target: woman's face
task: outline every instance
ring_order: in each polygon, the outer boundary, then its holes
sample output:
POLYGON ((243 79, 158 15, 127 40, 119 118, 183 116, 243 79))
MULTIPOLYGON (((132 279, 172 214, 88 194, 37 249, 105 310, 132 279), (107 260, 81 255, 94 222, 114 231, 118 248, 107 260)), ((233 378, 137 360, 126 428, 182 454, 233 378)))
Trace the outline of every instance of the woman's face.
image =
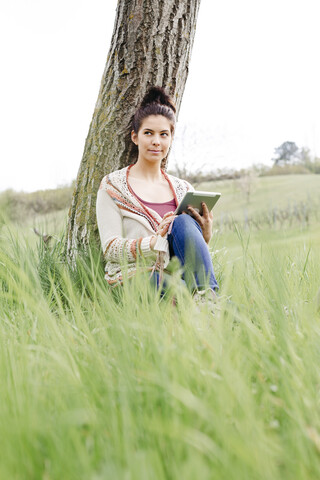
POLYGON ((154 162, 158 161, 160 163, 163 158, 165 158, 172 143, 171 122, 165 117, 161 115, 151 115, 143 120, 143 121, 137 134, 132 130, 131 136, 132 140, 138 147, 139 155, 138 160, 154 162))

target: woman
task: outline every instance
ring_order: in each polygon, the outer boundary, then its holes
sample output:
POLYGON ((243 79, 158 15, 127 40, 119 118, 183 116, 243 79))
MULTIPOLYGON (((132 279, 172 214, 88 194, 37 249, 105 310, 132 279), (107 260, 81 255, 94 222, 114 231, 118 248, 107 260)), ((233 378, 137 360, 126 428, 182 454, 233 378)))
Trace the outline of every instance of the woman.
POLYGON ((152 87, 145 96, 133 119, 131 138, 138 148, 138 158, 136 163, 107 175, 102 180, 97 198, 97 220, 104 257, 106 261, 105 277, 111 286, 122 284, 124 271, 129 276, 134 275, 139 270, 148 270, 152 272, 151 276, 157 281, 157 286, 161 281, 161 271, 166 268, 170 259, 174 256, 178 257, 184 272, 182 277, 191 292, 208 288, 214 290, 218 288, 207 244, 209 243, 212 233, 212 215, 204 203, 202 217, 193 207, 188 207, 190 215, 184 214, 175 217, 174 211, 188 190, 193 190, 192 186, 187 182, 165 173, 161 166, 165 162, 172 142, 175 126, 175 107, 172 101, 161 87, 152 87))

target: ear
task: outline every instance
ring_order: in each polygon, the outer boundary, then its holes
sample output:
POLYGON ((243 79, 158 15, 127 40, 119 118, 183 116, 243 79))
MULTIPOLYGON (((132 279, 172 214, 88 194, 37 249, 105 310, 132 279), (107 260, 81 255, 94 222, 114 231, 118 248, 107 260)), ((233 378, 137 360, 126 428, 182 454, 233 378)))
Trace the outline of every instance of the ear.
POLYGON ((138 144, 138 136, 134 131, 133 129, 131 132, 131 138, 134 144, 135 143, 137 146, 138 144))

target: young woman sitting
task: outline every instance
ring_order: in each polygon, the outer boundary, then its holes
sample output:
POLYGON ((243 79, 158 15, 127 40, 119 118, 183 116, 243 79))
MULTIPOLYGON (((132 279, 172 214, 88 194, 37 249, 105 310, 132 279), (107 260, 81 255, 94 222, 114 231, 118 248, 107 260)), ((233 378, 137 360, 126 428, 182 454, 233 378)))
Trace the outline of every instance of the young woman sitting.
POLYGON ((104 257, 106 262, 105 277, 111 286, 121 285, 124 279, 124 271, 129 278, 139 270, 150 271, 150 275, 159 287, 162 282, 162 274, 172 257, 178 257, 183 272, 182 278, 191 292, 202 291, 209 288, 213 291, 218 289, 208 245, 212 235, 212 215, 204 203, 202 216, 192 206, 188 207, 188 214, 175 215, 174 211, 186 192, 194 189, 188 182, 168 174, 161 168, 167 157, 173 138, 175 127, 175 106, 170 98, 161 87, 151 87, 134 116, 131 135, 132 141, 138 146, 138 155, 136 163, 106 175, 102 180, 97 197, 97 220, 104 257))

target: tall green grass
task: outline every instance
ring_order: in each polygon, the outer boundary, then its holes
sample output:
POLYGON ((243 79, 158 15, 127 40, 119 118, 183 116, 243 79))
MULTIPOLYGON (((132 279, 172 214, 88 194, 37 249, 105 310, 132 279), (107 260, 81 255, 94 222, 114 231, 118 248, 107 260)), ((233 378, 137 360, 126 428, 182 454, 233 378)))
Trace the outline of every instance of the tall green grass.
POLYGON ((212 312, 207 305, 197 306, 185 291, 172 288, 178 303, 173 304, 171 294, 161 299, 143 275, 129 282, 117 293, 109 290, 104 279, 99 254, 93 251, 79 257, 75 269, 64 264, 59 236, 46 248, 41 243, 35 247, 20 234, 3 228, 0 240, 0 423, 1 479, 209 479, 229 480, 236 479, 318 479, 320 464, 319 362, 320 358, 319 296, 320 278, 319 227, 314 227, 312 232, 299 230, 287 233, 287 241, 274 233, 241 231, 218 237, 213 247, 214 263, 221 286, 220 297, 212 312))

